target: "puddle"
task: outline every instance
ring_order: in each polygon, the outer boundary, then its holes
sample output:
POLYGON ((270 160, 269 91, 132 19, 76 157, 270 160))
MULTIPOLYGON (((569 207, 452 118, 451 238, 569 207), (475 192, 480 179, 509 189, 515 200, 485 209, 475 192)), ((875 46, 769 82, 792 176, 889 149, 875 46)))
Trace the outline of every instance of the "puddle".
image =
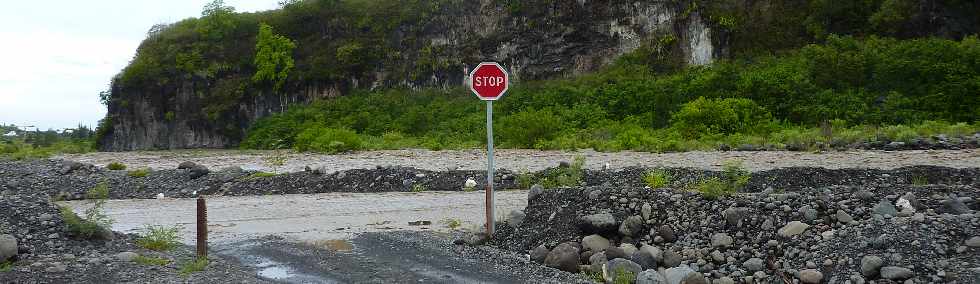
POLYGON ((345 240, 319 240, 311 242, 314 246, 337 252, 351 252, 353 249, 353 245, 349 241, 345 240))
POLYGON ((273 266, 258 270, 258 274, 260 277, 275 280, 280 280, 287 279, 293 277, 292 270, 284 267, 277 266, 273 266))

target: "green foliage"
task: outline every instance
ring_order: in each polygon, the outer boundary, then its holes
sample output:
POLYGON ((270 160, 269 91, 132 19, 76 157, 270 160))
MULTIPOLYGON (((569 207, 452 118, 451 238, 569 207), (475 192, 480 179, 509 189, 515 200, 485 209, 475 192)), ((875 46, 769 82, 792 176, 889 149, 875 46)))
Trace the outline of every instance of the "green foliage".
POLYGON ((138 255, 133 260, 137 263, 142 265, 153 266, 164 266, 168 265, 171 261, 169 259, 163 258, 138 255))
POLYGON ((541 176, 538 182, 545 188, 570 187, 580 185, 583 177, 584 171, 585 158, 581 156, 577 156, 573 162, 568 167, 558 167, 549 169, 541 173, 541 176))
POLYGON ((648 171, 644 174, 643 179, 647 186, 653 189, 661 188, 669 184, 671 180, 671 175, 664 169, 659 168, 652 170, 648 171))
POLYGON ((116 171, 117 170, 124 170, 128 167, 126 165, 118 162, 112 162, 106 166, 107 168, 107 169, 116 171))
POLYGON ((252 78, 253 82, 259 83, 266 82, 272 82, 274 92, 278 93, 282 88, 289 73, 295 66, 294 60, 292 56, 293 51, 296 47, 295 42, 281 35, 275 34, 272 27, 268 24, 262 23, 259 27, 256 46, 255 45, 256 53, 254 61, 256 72, 252 78))
POLYGON ((741 160, 730 160, 723 163, 723 169, 722 173, 725 180, 733 190, 733 192, 741 189, 745 187, 748 183, 751 176, 750 172, 743 167, 741 160))
POLYGON ((128 176, 136 178, 140 178, 148 176, 151 171, 151 169, 147 168, 142 168, 135 170, 129 171, 128 176))
POLYGON ((910 179, 910 183, 913 185, 920 186, 924 186, 929 184, 928 178, 924 175, 913 175, 910 179))
POLYGON ((110 230, 111 226, 114 221, 105 214, 103 209, 105 200, 98 200, 93 203, 93 206, 85 210, 85 218, 77 216, 69 207, 60 207, 60 214, 66 225, 69 232, 78 238, 87 239, 92 239, 99 236, 101 232, 110 230))
POLYGON ((683 105, 681 109, 672 116, 673 127, 677 128, 685 137, 696 138, 706 135, 718 134, 755 133, 766 133, 771 121, 771 114, 751 100, 738 98, 714 99, 707 99, 700 97, 683 105))
POLYGON ((726 182, 716 177, 709 178, 700 180, 691 187, 693 191, 699 192, 707 199, 716 199, 734 194, 736 191, 732 184, 726 182))
POLYGON ((423 184, 414 184, 411 189, 411 192, 422 192, 427 191, 427 187, 423 184))
POLYGON ((534 184, 535 178, 534 174, 530 172, 526 169, 522 169, 517 173, 516 178, 516 182, 517 186, 521 189, 530 189, 534 184))
POLYGON ((287 161, 289 157, 287 152, 277 148, 263 158, 267 164, 271 166, 275 175, 279 173, 278 169, 284 165, 287 161))
POLYGON ((136 244, 146 249, 157 251, 168 251, 180 245, 180 238, 179 234, 182 227, 176 226, 172 227, 156 226, 147 226, 143 231, 145 232, 136 240, 136 244))
POLYGON ((313 126, 299 133, 296 137, 295 149, 302 152, 311 151, 327 153, 336 153, 357 150, 362 148, 362 141, 356 132, 342 128, 331 128, 319 126, 313 126))
POLYGON ((443 222, 448 229, 455 230, 462 226, 462 221, 456 218, 448 218, 443 220, 443 222))
POLYGON ((179 274, 186 277, 192 274, 192 273, 202 271, 207 268, 209 263, 208 259, 204 258, 198 258, 198 259, 187 261, 180 265, 179 274))
POLYGON ((8 272, 12 271, 13 267, 13 263, 8 261, 3 261, 5 262, 0 262, 0 273, 8 272))
POLYGON ((97 185, 90 189, 86 193, 86 199, 107 199, 109 196, 109 186, 107 181, 103 180, 98 183, 97 185))
POLYGON ((636 280, 636 276, 633 272, 627 271, 624 267, 619 267, 614 273, 612 282, 615 284, 633 284, 636 280))

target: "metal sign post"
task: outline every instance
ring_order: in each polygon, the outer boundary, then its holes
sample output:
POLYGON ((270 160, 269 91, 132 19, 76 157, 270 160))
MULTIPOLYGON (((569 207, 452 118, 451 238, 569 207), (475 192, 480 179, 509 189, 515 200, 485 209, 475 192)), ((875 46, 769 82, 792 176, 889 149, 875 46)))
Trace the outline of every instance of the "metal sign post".
POLYGON ((487 184, 488 184, 486 192, 487 228, 488 235, 492 235, 495 229, 494 218, 495 218, 494 211, 493 185, 494 177, 494 150, 493 133, 492 112, 493 100, 487 100, 487 140, 488 138, 487 147, 488 151, 487 184))
POLYGON ((499 99, 507 90, 509 86, 509 76, 506 70, 496 62, 485 62, 480 64, 470 72, 469 82, 470 88, 477 97, 487 102, 487 155, 488 159, 487 170, 486 205, 486 214, 487 220, 486 227, 488 235, 493 235, 495 227, 494 202, 493 190, 494 174, 494 148, 492 123, 492 105, 493 101, 499 99))

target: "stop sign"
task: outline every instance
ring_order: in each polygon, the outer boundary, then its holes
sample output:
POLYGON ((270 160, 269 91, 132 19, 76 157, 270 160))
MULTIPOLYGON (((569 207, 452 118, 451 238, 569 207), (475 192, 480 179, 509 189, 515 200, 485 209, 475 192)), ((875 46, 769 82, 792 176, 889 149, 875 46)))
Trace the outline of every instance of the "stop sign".
POLYGON ((496 62, 483 62, 471 71, 469 83, 472 91, 482 100, 490 101, 499 99, 507 91, 509 83, 509 76, 505 69, 496 62))

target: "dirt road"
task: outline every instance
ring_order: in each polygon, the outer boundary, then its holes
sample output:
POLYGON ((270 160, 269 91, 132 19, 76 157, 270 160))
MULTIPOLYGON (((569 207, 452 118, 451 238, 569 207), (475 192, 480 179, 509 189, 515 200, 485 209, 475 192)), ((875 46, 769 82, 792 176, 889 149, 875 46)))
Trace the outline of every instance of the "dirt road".
MULTIPOLYGON (((889 169, 913 165, 933 165, 959 168, 980 166, 980 149, 954 150, 873 151, 867 150, 836 151, 819 153, 778 151, 746 152, 699 152, 665 153, 623 152, 605 153, 586 150, 574 152, 502 149, 496 151, 496 165, 502 169, 535 171, 554 166, 560 161, 572 161, 577 155, 586 158, 586 168, 598 169, 608 164, 612 169, 633 166, 664 167, 687 167, 717 170, 728 160, 741 160, 748 169, 754 171, 790 167, 820 167, 832 169, 847 168, 866 168, 889 169)), ((287 163, 277 170, 292 172, 301 171, 307 166, 322 166, 331 171, 371 168, 378 166, 405 166, 428 170, 444 170, 448 169, 477 170, 485 169, 486 153, 482 150, 429 151, 425 150, 394 150, 390 151, 373 151, 336 155, 328 155, 304 153, 289 153, 287 163)), ((113 162, 121 162, 133 168, 173 169, 181 162, 190 161, 216 169, 232 166, 238 166, 248 170, 274 171, 264 160, 272 153, 267 151, 211 150, 179 150, 174 151, 125 152, 121 153, 102 152, 77 155, 66 155, 61 158, 103 166, 113 162)))

